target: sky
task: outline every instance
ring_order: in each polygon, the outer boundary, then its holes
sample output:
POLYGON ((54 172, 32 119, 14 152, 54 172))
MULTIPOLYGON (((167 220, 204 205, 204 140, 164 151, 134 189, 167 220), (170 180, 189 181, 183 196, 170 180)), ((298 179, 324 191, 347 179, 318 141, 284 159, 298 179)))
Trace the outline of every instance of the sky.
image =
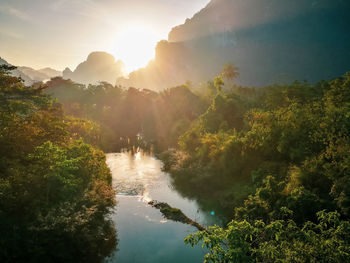
POLYGON ((0 0, 0 56, 13 65, 22 66, 29 66, 36 69, 50 67, 61 70, 67 67, 73 70, 81 62, 93 51, 105 51, 124 61, 129 71, 145 66, 154 56, 154 48, 157 42, 166 38, 172 27, 184 23, 185 19, 191 17, 207 4, 210 0, 0 0))

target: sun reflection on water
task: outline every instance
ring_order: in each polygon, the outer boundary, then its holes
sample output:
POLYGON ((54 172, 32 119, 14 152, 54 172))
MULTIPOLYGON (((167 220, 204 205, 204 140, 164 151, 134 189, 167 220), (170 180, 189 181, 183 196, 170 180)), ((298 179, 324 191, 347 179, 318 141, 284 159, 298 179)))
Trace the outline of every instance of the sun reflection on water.
POLYGON ((135 155, 135 160, 141 160, 141 151, 138 151, 135 155))

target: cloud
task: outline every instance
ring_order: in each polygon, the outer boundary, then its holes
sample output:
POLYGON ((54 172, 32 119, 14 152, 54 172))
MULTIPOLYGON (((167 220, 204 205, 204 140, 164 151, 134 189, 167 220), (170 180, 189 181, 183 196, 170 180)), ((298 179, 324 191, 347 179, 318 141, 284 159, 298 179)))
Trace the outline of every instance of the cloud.
POLYGON ((18 9, 12 7, 6 6, 0 6, 0 12, 6 14, 10 15, 22 20, 26 21, 30 21, 31 19, 31 17, 26 13, 18 9))
POLYGON ((98 3, 92 0, 55 0, 50 6, 52 10, 57 11, 65 11, 74 12, 82 10, 80 9, 93 8, 98 7, 98 3))
POLYGON ((14 32, 8 31, 7 29, 1 28, 0 29, 0 33, 1 35, 5 35, 5 36, 17 39, 22 39, 23 37, 23 36, 18 34, 14 32))
POLYGON ((66 3, 70 4, 69 3, 69 0, 58 0, 54 1, 51 5, 51 9, 52 9, 56 11, 61 9, 64 8, 66 3))

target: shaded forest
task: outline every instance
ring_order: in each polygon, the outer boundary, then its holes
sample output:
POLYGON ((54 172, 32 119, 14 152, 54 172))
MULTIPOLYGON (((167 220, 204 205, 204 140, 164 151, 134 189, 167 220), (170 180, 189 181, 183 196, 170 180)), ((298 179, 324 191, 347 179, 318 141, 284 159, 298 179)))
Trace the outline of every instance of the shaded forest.
POLYGON ((229 222, 226 228, 213 227, 188 237, 184 242, 194 245, 202 242, 210 251, 206 256, 206 262, 349 262, 350 244, 350 214, 349 139, 350 73, 341 77, 311 85, 306 82, 295 82, 289 85, 275 85, 257 89, 233 86, 228 89, 224 89, 223 75, 216 78, 214 82, 217 91, 207 111, 199 117, 179 139, 179 151, 174 150, 163 154, 166 170, 173 175, 175 185, 187 196, 195 199, 204 206, 214 202, 218 203, 229 222))
POLYGON ((106 82, 102 82, 97 85, 89 85, 87 86, 73 82, 70 80, 65 80, 60 77, 52 78, 47 84, 48 88, 45 92, 56 98, 62 104, 64 109, 67 114, 75 117, 88 119, 97 123, 101 133, 98 144, 106 152, 118 151, 122 148, 130 146, 142 146, 148 148, 152 145, 158 152, 177 145, 178 137, 190 127, 191 122, 204 113, 209 103, 191 90, 187 85, 180 86, 168 89, 158 93, 147 89, 126 88, 116 85, 114 86, 106 82))
POLYGON ((0 208, 0 258, 2 262, 100 262, 114 250, 117 240, 114 223, 107 217, 115 204, 115 192, 111 186, 111 174, 105 162, 105 153, 91 145, 96 143, 99 136, 95 125, 91 121, 78 119, 65 115, 62 106, 43 92, 48 87, 41 85, 26 87, 21 79, 9 75, 13 67, 0 66, 0 208))
POLYGON ((348 262, 350 253, 350 155, 350 114, 350 74, 331 80, 317 83, 297 82, 286 85, 272 85, 260 88, 238 86, 234 82, 238 75, 237 68, 228 63, 218 77, 204 85, 194 88, 190 83, 159 92, 114 86, 106 82, 87 86, 57 77, 47 83, 25 87, 20 79, 9 75, 7 66, 1 67, 1 145, 0 180, 1 258, 22 261, 30 254, 34 260, 82 260, 88 258, 97 262, 109 255, 117 243, 117 237, 108 215, 115 204, 115 194, 111 186, 111 177, 102 150, 109 152, 135 146, 154 151, 164 163, 163 169, 171 174, 173 186, 184 196, 197 201, 203 210, 209 211, 210 207, 220 207, 217 212, 228 225, 223 227, 215 226, 187 237, 184 242, 191 245, 202 243, 208 250, 205 262, 348 262), (13 259, 14 251, 22 251, 13 259))
MULTIPOLYGON (((208 232, 204 231, 186 238, 186 242, 193 245, 203 241, 210 251, 207 261, 220 262, 278 261, 287 262, 301 261, 347 262, 350 250, 350 229, 349 218, 350 205, 349 154, 350 146, 349 133, 350 73, 335 79, 312 84, 305 82, 296 82, 286 85, 272 85, 260 88, 238 86, 233 82, 238 75, 237 68, 228 63, 221 74, 207 84, 195 89, 190 84, 155 93, 149 90, 125 89, 105 83, 96 86, 80 87, 71 82, 55 79, 59 83, 66 83, 65 87, 78 93, 69 98, 80 98, 81 102, 69 101, 55 94, 71 114, 98 121, 106 134, 115 134, 105 141, 115 141, 114 147, 126 147, 119 143, 127 138, 140 146, 155 145, 155 150, 164 163, 164 169, 172 175, 174 187, 186 197, 197 200, 203 209, 209 211, 210 207, 220 207, 218 212, 228 223, 227 228, 214 227, 208 232), (95 100, 84 104, 89 96, 95 100)), ((52 90, 53 79, 50 84, 52 90)))

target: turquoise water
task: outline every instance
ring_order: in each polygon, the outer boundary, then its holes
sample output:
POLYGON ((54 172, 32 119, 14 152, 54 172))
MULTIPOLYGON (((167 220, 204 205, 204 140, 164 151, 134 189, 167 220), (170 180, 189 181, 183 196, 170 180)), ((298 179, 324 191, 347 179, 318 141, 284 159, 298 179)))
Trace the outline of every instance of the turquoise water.
POLYGON ((197 229, 191 226, 176 222, 164 219, 158 210, 148 205, 147 202, 151 200, 155 200, 167 203, 173 207, 179 208, 189 217, 204 225, 210 225, 215 223, 216 218, 208 213, 202 212, 195 201, 184 198, 174 189, 173 189, 169 175, 161 171, 162 163, 154 157, 140 152, 133 154, 128 152, 107 154, 107 163, 111 170, 113 179, 113 186, 118 190, 117 199, 118 203, 115 212, 112 217, 116 224, 119 242, 118 249, 114 254, 107 262, 116 262, 120 263, 133 262, 140 262, 144 263, 151 262, 203 262, 205 251, 200 246, 193 248, 184 245, 183 239, 191 233, 195 233, 197 229))

